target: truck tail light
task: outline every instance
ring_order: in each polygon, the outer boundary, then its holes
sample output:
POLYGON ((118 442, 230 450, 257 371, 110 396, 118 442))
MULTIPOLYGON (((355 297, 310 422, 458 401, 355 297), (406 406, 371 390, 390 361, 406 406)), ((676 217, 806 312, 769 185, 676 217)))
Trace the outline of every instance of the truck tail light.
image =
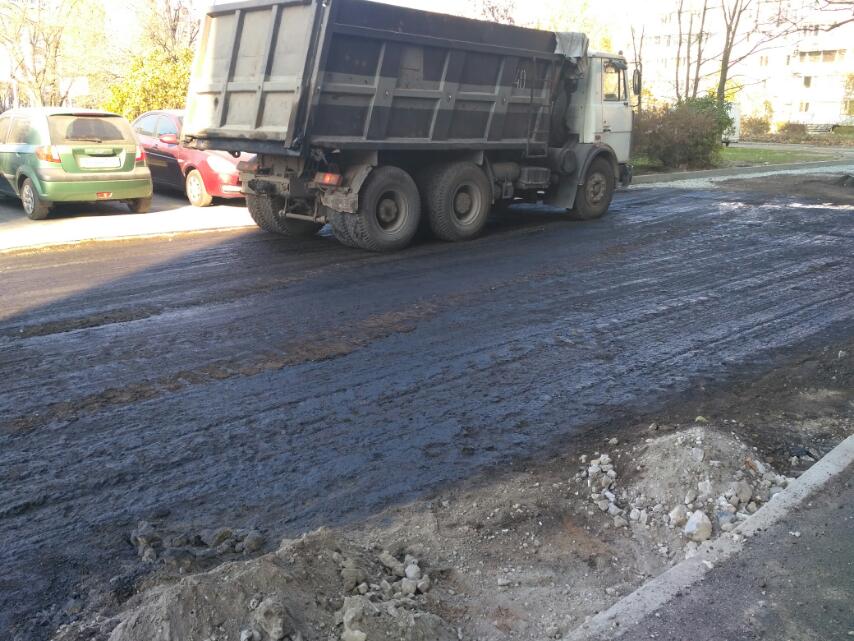
POLYGON ((136 152, 135 161, 137 164, 145 162, 146 158, 145 149, 141 146, 136 146, 136 152))
POLYGON ((343 181, 343 175, 332 173, 317 173, 315 177, 314 182, 320 185, 337 187, 341 185, 343 181))
POLYGON ((52 163, 61 163, 61 157, 56 147, 52 146, 47 146, 45 147, 40 147, 36 148, 35 153, 37 158, 42 161, 52 163))

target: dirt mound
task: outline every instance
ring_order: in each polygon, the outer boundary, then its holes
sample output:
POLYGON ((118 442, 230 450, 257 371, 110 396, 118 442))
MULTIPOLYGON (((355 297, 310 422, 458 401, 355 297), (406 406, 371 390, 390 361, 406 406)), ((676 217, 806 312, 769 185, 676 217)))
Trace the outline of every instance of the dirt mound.
POLYGON ((425 563, 411 556, 397 557, 386 551, 380 553, 349 543, 327 530, 321 530, 294 541, 284 541, 277 551, 249 561, 227 563, 209 572, 186 577, 172 584, 157 586, 134 597, 120 616, 111 620, 102 619, 59 631, 55 639, 107 638, 111 641, 305 641, 313 639, 340 639, 344 641, 361 641, 392 638, 404 641, 453 641, 458 635, 443 619, 425 609, 425 598, 432 585, 425 563))
MULTIPOLYGON (((590 501, 609 516, 615 528, 642 527, 662 543, 686 547, 689 555, 702 542, 722 532, 729 531, 787 486, 790 479, 776 472, 732 432, 706 428, 704 418, 699 417, 699 424, 681 431, 661 435, 621 448, 615 446, 609 454, 598 455, 575 477, 578 482, 586 482, 590 501), (682 534, 678 539, 670 535, 662 528, 668 528, 682 534)), ((588 457, 582 456, 582 463, 588 462, 588 457)))
MULTIPOLYGON (((208 572, 182 577, 162 575, 160 584, 147 582, 114 619, 96 618, 61 631, 54 641, 380 641, 455 641, 462 638, 489 641, 558 638, 696 550, 701 542, 729 532, 790 483, 724 424, 713 426, 700 417, 692 425, 639 427, 627 443, 612 437, 590 454, 573 453, 527 470, 514 470, 482 482, 459 487, 431 500, 400 507, 340 532, 321 530, 294 541, 284 541, 277 551, 254 559, 230 562, 208 572)), ((162 559, 167 570, 174 545, 195 545, 196 554, 235 549, 251 535, 223 528, 193 537, 160 535, 150 524, 140 524, 131 536, 143 564, 162 559)), ((791 464, 809 463, 809 453, 791 464)))

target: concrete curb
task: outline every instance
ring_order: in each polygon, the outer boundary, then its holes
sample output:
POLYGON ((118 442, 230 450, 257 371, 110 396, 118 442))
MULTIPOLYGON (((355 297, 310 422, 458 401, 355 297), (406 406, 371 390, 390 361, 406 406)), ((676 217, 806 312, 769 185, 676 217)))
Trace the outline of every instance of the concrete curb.
POLYGON ((850 157, 835 160, 759 166, 679 172, 664 174, 647 174, 633 177, 632 185, 663 184, 685 180, 709 178, 734 178, 756 174, 780 172, 792 170, 801 170, 813 168, 832 167, 838 166, 843 167, 854 165, 854 161, 850 157))
POLYGON ((741 551, 751 537, 784 519, 791 511, 836 476, 844 472, 854 461, 854 434, 835 448, 754 514, 732 532, 702 545, 697 555, 678 564, 633 592, 564 637, 562 641, 591 641, 601 639, 613 640, 628 632, 630 628, 700 580, 710 568, 727 560, 741 551))

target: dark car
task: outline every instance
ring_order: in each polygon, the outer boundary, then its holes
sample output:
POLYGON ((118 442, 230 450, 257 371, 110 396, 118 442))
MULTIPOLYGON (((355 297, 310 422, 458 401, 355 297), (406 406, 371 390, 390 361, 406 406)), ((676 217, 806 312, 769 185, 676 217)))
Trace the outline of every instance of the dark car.
POLYGON ((242 189, 237 168, 238 161, 253 158, 250 154, 235 158, 226 152, 193 150, 180 144, 180 135, 183 122, 183 111, 163 110, 145 113, 134 121, 133 126, 137 136, 147 155, 148 164, 155 187, 180 189, 184 191, 192 205, 202 207, 210 205, 214 197, 223 198, 243 198, 242 189))

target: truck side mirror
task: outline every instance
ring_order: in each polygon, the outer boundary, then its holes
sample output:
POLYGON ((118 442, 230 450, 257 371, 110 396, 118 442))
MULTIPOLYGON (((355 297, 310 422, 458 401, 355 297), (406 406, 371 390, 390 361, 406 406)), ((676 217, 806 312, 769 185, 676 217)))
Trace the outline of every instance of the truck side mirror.
POLYGON ((639 96, 642 90, 642 77, 640 68, 635 68, 633 75, 632 87, 634 95, 639 96))

